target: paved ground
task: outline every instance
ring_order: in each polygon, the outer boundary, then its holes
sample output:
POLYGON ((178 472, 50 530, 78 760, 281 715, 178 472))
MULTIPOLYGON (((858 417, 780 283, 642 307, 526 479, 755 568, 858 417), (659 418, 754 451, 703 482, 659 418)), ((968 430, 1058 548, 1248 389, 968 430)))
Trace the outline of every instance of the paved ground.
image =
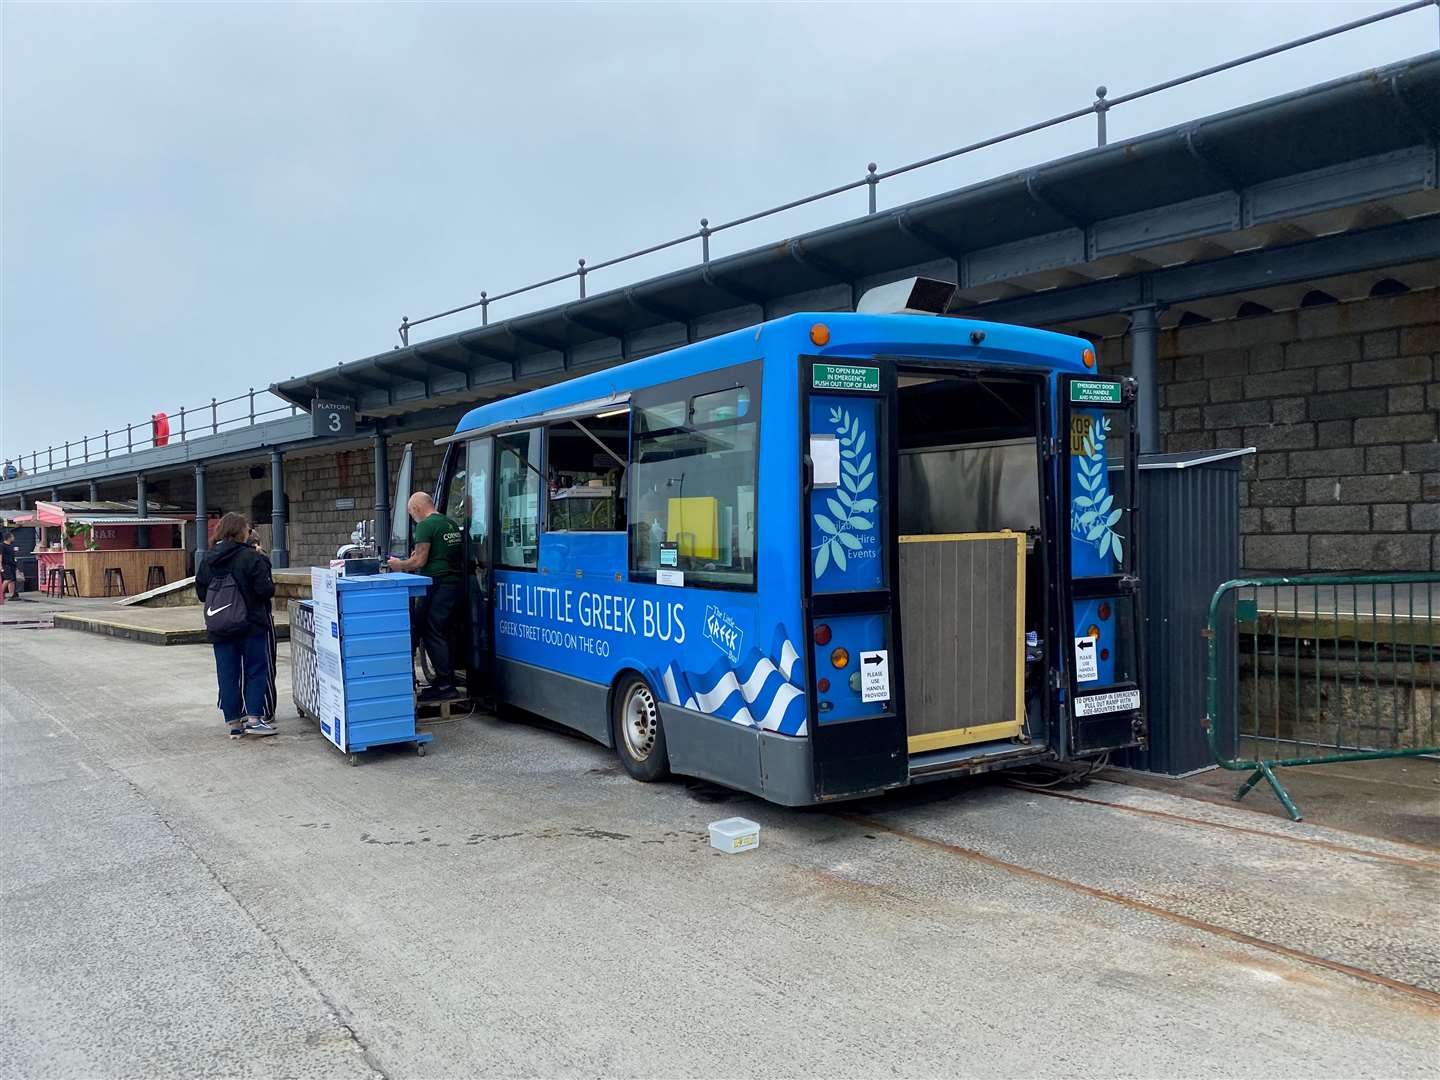
POLYGON ((214 712, 210 654, 202 647, 157 648, 83 634, 0 626, 0 919, 0 1076, 676 1076, 1440 1076, 1440 852, 1106 782, 1057 796, 988 782, 938 785, 841 811, 782 810, 696 784, 636 785, 599 746, 533 725, 484 717, 438 726, 429 756, 387 751, 352 769, 305 723, 283 716, 281 737, 232 744, 214 712), (760 850, 731 858, 706 848, 705 822, 740 812, 764 824, 760 850))

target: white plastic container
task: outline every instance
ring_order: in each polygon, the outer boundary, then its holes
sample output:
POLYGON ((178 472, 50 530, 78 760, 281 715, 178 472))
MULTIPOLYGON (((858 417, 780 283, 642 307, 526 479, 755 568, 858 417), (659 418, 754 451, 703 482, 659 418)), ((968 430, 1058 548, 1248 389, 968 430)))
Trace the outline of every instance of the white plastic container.
POLYGON ((734 817, 710 823, 708 827, 711 846, 727 854, 733 854, 759 847, 761 825, 749 819, 734 817))

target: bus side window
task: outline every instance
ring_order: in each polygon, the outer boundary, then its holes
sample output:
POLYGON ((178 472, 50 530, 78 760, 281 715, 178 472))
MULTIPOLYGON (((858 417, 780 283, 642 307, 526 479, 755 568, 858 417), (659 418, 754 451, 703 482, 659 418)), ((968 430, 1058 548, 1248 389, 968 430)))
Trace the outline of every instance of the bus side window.
POLYGON ((470 519, 467 527, 470 541, 471 559, 482 566, 488 566, 490 561, 489 535, 490 500, 489 481, 493 448, 491 439, 486 437, 469 441, 467 447, 467 470, 468 504, 470 511, 470 519))
POLYGON ((755 499, 758 457, 757 410, 751 410, 750 389, 740 386, 698 395, 686 401, 659 402, 636 410, 630 472, 630 559, 632 572, 643 578, 663 569, 683 571, 685 584, 746 588, 755 587, 755 499))
POLYGON ((497 494, 498 498, 499 563, 513 568, 532 569, 537 567, 541 479, 539 469, 543 429, 536 429, 498 436, 497 494))
POLYGON ((455 466, 449 477, 445 495, 444 513, 464 529, 468 512, 468 490, 466 460, 463 448, 458 448, 455 466))

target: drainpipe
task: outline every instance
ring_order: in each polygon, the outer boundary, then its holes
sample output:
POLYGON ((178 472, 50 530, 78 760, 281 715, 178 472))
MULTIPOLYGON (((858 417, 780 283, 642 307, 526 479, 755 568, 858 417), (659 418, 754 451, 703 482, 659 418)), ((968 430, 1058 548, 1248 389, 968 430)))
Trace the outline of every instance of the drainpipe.
POLYGON ((1131 371, 1137 383, 1137 421, 1140 453, 1155 453, 1160 451, 1158 408, 1157 361, 1158 308, 1154 305, 1146 305, 1130 309, 1130 327, 1128 332, 1131 348, 1131 371))

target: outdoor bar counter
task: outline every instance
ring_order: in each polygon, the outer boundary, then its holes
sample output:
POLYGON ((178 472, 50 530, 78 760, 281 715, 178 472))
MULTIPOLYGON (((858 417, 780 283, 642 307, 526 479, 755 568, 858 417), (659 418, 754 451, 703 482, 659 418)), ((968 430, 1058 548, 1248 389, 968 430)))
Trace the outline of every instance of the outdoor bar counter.
POLYGON ((105 595, 105 569, 118 568, 123 576, 124 594, 135 594, 145 590, 149 568, 158 565, 164 569, 166 582, 171 583, 185 578, 188 572, 186 551, 178 548, 156 548, 150 549, 71 550, 64 552, 65 568, 74 571, 80 597, 99 597, 105 595))

